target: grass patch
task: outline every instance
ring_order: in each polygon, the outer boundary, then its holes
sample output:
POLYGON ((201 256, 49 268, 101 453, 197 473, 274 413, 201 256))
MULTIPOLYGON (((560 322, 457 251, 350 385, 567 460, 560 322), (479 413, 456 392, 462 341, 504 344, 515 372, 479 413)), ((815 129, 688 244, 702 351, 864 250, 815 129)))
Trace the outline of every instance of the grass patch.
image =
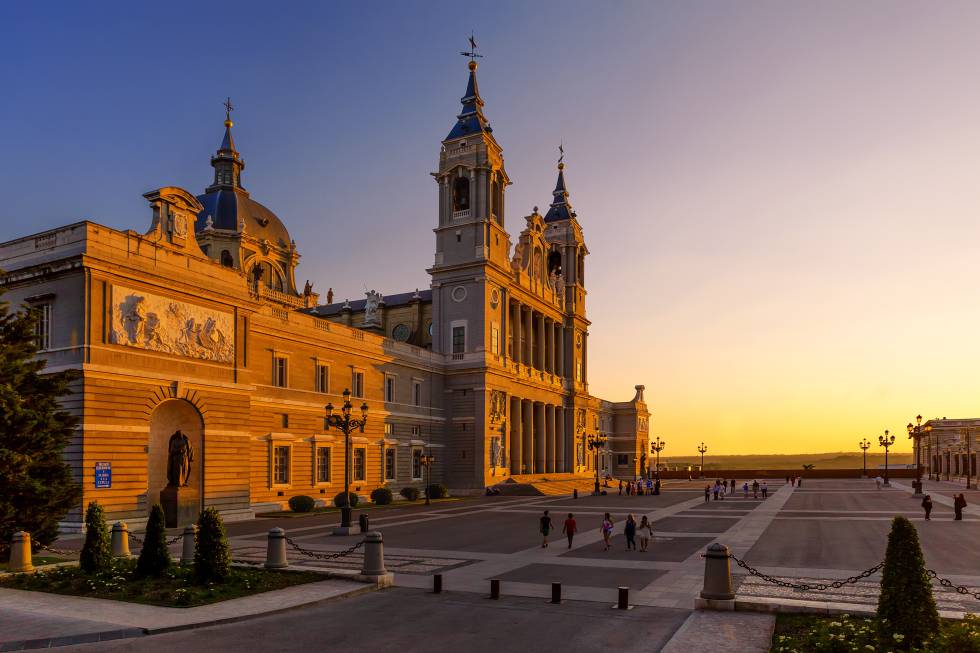
MULTIPOLYGON (((45 565, 55 564, 70 561, 70 559, 66 558, 50 556, 32 556, 32 563, 35 567, 39 567, 45 565)), ((0 562, 0 571, 7 571, 9 567, 9 562, 0 562)))
POLYGON ((940 633, 922 649, 910 649, 903 645, 902 639, 898 637, 889 642, 879 642, 877 634, 877 620, 871 617, 827 616, 779 613, 769 653, 809 653, 813 651, 823 651, 837 653, 881 653, 913 650, 922 653, 973 653, 980 650, 980 617, 970 615, 964 621, 941 620, 940 633))
MULTIPOLYGON (((317 507, 308 512, 276 511, 256 514, 256 517, 269 518, 273 518, 284 517, 288 518, 295 517, 301 517, 318 514, 340 513, 340 508, 331 506, 317 507)), ((354 511, 367 510, 373 511, 386 509, 401 508, 416 505, 424 505, 424 497, 416 501, 397 501, 390 504, 375 504, 371 502, 359 503, 357 507, 353 508, 354 511)), ((451 502, 458 502, 466 499, 462 497, 448 497, 440 499, 431 499, 431 504, 451 502)))
POLYGON ((278 571, 244 567, 232 567, 229 576, 224 582, 197 586, 193 580, 193 567, 173 565, 160 578, 137 578, 135 574, 136 560, 126 560, 114 560, 110 571, 93 575, 85 575, 78 566, 67 566, 38 571, 34 574, 18 574, 0 579, 0 587, 115 600, 171 607, 188 607, 213 603, 325 579, 323 575, 311 572, 278 571))

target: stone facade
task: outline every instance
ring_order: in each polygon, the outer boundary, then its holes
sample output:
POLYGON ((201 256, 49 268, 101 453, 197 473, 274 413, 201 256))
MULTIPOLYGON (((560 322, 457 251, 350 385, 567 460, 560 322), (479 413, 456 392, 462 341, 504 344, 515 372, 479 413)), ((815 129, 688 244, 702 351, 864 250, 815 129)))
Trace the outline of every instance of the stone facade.
MULTIPOLYGON (((430 478, 458 492, 475 492, 513 476, 593 473, 595 461, 585 442, 595 432, 609 436, 598 462, 604 473, 633 478, 648 453, 648 413, 640 385, 631 401, 612 403, 589 395, 584 232, 568 200, 562 167, 547 216, 534 211, 518 222, 514 243, 505 227, 504 195, 508 182, 501 150, 485 122, 472 62, 464 109, 439 155, 436 242, 431 288, 387 296, 371 291, 364 300, 321 303, 309 284, 301 291, 294 281, 299 255, 282 222, 240 186, 244 161, 235 148, 228 117, 223 142, 213 160, 215 181, 200 197, 170 186, 146 194, 151 214, 149 232, 119 231, 86 221, 0 244, 0 261, 7 302, 41 308, 37 335, 51 370, 74 368, 82 373, 65 405, 79 417, 78 433, 65 454, 84 489, 83 504, 98 499, 110 518, 140 523, 166 484, 167 439, 178 429, 189 437, 193 450, 189 488, 228 519, 251 517, 256 510, 283 507, 290 496, 305 494, 328 502, 342 490, 346 463, 355 492, 423 485, 422 453, 435 456, 430 478), (348 456, 342 434, 324 426, 324 404, 340 405, 347 388, 369 408, 367 428, 353 436, 348 456), (95 474, 109 463, 111 483, 95 474)), ((81 505, 63 524, 69 530, 80 527, 81 505)))
POLYGON ((919 451, 914 453, 913 461, 917 460, 922 467, 924 474, 939 474, 940 478, 947 479, 964 476, 968 473, 975 479, 978 471, 977 463, 978 449, 980 445, 980 419, 975 418, 965 419, 949 419, 945 418, 926 421, 922 426, 926 430, 917 442, 919 451))

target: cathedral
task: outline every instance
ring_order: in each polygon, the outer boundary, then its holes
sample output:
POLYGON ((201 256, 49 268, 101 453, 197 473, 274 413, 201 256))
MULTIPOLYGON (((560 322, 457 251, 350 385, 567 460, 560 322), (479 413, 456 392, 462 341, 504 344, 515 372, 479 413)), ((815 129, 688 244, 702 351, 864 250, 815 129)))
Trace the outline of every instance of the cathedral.
MULTIPOLYGON (((5 301, 38 309, 37 339, 50 370, 75 369, 81 373, 64 405, 79 418, 76 434, 65 454, 84 490, 82 505, 97 499, 109 517, 139 525, 177 474, 197 506, 216 506, 228 521, 283 508, 290 497, 304 494, 329 503, 350 478, 351 491, 367 497, 372 490, 443 483, 455 494, 481 493, 491 485, 604 474, 632 478, 646 470, 649 417, 642 384, 634 386, 632 399, 614 403, 589 394, 586 233, 571 203, 562 162, 546 212, 509 219, 506 209, 507 174, 502 150, 485 116, 475 60, 471 58, 462 107, 439 150, 430 288, 388 295, 372 290, 361 300, 337 302, 295 282, 300 254, 282 219, 247 192, 243 177, 246 162, 235 143, 229 105, 220 146, 211 158, 213 181, 199 195, 173 186, 144 193, 150 209, 149 229, 119 231, 86 220, 0 244, 5 301), (346 438, 325 417, 349 395, 357 416, 366 415, 365 427, 346 438), (175 437, 183 450, 179 473, 171 471, 175 437), (605 440, 599 451, 587 445, 595 435, 605 440)), ((81 505, 61 524, 66 533, 81 528, 81 505)))

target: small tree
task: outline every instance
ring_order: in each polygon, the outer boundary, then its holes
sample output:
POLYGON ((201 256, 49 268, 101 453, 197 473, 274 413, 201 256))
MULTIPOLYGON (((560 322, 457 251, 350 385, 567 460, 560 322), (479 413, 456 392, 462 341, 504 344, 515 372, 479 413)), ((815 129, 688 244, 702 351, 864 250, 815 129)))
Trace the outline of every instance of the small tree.
POLYGON ((920 647, 938 632, 940 623, 930 580, 925 568, 924 560, 916 530, 906 517, 894 517, 888 540, 881 583, 877 612, 879 620, 879 638, 890 646, 896 646, 895 633, 904 637, 899 644, 904 647, 920 647))
POLYGON ((212 507, 208 507, 200 515, 198 525, 198 534, 195 548, 194 567, 195 580, 201 584, 223 580, 228 574, 231 562, 229 548, 222 520, 217 510, 212 507))
POLYGON ((106 523, 102 507, 97 502, 91 501, 88 506, 85 519, 86 529, 86 537, 80 556, 80 567, 85 573, 92 574, 104 571, 111 567, 111 554, 110 535, 106 523))
POLYGON ((151 576, 158 576, 171 566, 171 558, 167 546, 165 524, 165 517, 162 507, 158 504, 152 507, 147 524, 144 540, 136 566, 136 574, 144 577, 151 576))

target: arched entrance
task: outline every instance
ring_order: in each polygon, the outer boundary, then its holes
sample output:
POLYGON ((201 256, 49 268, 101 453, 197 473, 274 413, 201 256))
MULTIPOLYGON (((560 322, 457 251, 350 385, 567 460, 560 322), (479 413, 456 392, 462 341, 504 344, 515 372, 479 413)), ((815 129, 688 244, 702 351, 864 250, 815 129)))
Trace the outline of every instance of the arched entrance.
MULTIPOLYGON (((148 446, 147 493, 147 511, 154 505, 161 502, 160 493, 168 484, 169 447, 171 438, 178 430, 187 438, 192 452, 186 486, 179 488, 187 498, 194 498, 196 505, 193 511, 195 519, 200 508, 204 490, 203 467, 204 458, 203 445, 203 420, 199 411, 192 403, 183 399, 170 399, 160 403, 151 414, 148 446)), ((191 523, 193 519, 184 518, 180 521, 191 523)))

